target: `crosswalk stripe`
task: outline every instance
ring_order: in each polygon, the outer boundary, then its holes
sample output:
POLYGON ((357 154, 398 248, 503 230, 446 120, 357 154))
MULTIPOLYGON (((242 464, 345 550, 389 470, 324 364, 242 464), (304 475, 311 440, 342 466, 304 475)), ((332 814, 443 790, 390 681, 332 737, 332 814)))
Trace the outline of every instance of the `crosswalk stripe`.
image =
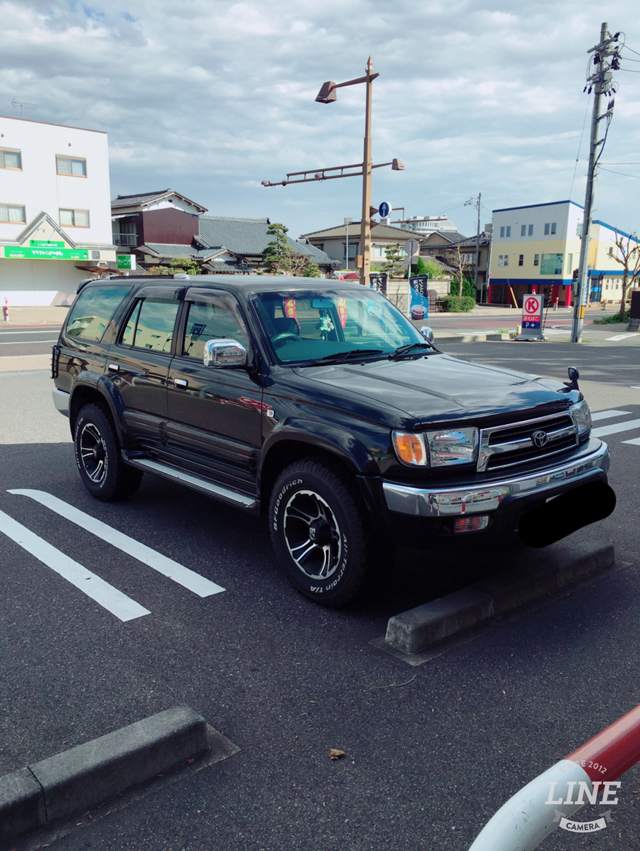
POLYGON ((627 411, 610 409, 612 410, 608 410, 593 412, 591 414, 592 421, 598 421, 604 419, 625 415, 629 415, 631 412, 627 411))
POLYGON ((635 445, 640 446, 640 438, 633 438, 635 439, 625 440, 627 441, 622 441, 623 443, 635 445))
POLYGON ((94 535, 117 548, 201 597, 205 597, 224 592, 224 588, 145 545, 46 492, 28 489, 12 489, 7 492, 16 495, 24 495, 38 502, 68 520, 85 529, 94 535))
POLYGON ((625 339, 629 337, 636 336, 633 334, 621 334, 610 337, 604 339, 607 341, 620 341, 625 339))
POLYGON ((150 614, 148 610, 97 576, 0 510, 0 531, 32 555, 108 611, 124 622, 150 614))
POLYGON ((640 419, 633 419, 635 420, 630 420, 620 423, 613 424, 596 428, 591 431, 592 436, 600 437, 609 434, 614 434, 620 432, 637 428, 640 428, 640 419))

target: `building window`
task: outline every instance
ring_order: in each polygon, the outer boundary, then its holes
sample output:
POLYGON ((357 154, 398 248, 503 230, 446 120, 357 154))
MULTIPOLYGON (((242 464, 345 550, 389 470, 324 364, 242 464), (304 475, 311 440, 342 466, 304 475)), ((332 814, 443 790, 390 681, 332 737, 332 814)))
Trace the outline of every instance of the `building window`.
POLYGON ((583 234, 583 222, 578 222, 576 226, 576 235, 581 238, 583 234))
POLYGON ((524 225, 521 225, 521 236, 525 236, 526 234, 526 225, 522 224, 524 225))
POLYGON ((498 266, 508 266, 508 255, 499 255, 498 258, 498 266))
POLYGON ((21 162, 21 152, 17 150, 4 149, 0 149, 0 168, 9 169, 21 170, 22 167, 21 162))
POLYGON ((57 174, 62 175, 86 177, 86 160, 60 156, 56 156, 56 164, 57 174))
POLYGON ((511 226, 506 226, 506 237, 510 237, 511 235, 511 226))
POLYGON ((551 223, 551 234, 556 234, 556 223, 551 223))
POLYGON ((555 275, 559 276, 562 275, 562 271, 563 255, 561 254, 551 253, 553 254, 543 254, 541 263, 540 272, 543 275, 555 275))
POLYGON ((549 223, 545 223, 544 228, 544 234, 547 235, 550 233, 550 225, 549 223))
POLYGON ((534 228, 533 224, 529 224, 528 229, 528 235, 531 236, 533 235, 533 228, 534 228))
POLYGON ((0 204, 0 222, 7 223, 26 223, 25 214, 25 206, 0 204))
POLYGON ((572 274, 573 260, 573 254, 568 254, 567 269, 567 274, 572 274))
POLYGON ((59 211, 59 217, 61 226, 74 227, 84 227, 88 228, 90 226, 89 219, 89 210, 61 209, 59 211))
POLYGON ((501 226, 500 231, 500 237, 503 238, 504 238, 505 234, 505 227, 503 226, 501 226))
POLYGON ((610 246, 608 250, 609 256, 613 256, 614 251, 612 246, 610 246))
POLYGON ((524 264, 524 255, 522 254, 519 255, 518 266, 522 267, 524 264))
POLYGON ((534 254, 534 261, 533 263, 534 267, 540 266, 539 265, 539 259, 540 255, 538 254, 534 254))

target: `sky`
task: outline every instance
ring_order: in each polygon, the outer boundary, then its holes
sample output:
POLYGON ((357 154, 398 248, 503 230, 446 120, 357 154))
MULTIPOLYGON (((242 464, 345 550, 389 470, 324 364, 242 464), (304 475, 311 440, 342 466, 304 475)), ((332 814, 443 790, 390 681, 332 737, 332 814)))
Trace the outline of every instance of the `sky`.
POLYGON ((373 205, 387 202, 402 216, 447 215, 466 236, 476 232, 476 207, 464 203, 482 194, 481 226, 490 221, 493 209, 571 199, 583 205, 592 100, 584 90, 589 49, 598 42, 602 21, 625 42, 614 111, 596 185, 594 216, 629 232, 640 232, 640 19, 635 0, 311 0, 86 0, 0 0, 0 114, 108 132, 112 197, 171 188, 208 208, 210 215, 265 217, 285 224, 293 237, 360 218, 362 186, 360 177, 265 189, 262 180, 279 181, 289 172, 350 164, 362 161, 365 86, 340 89, 335 103, 322 105, 314 100, 324 80, 341 82, 363 76, 369 55, 379 76, 373 84, 373 161, 380 164, 400 157, 406 171, 379 168, 373 172, 373 205))

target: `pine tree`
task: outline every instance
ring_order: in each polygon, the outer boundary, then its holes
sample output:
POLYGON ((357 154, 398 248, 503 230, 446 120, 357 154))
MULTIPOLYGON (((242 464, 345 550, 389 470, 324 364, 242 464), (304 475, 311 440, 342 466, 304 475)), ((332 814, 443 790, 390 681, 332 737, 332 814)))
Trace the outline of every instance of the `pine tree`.
POLYGON ((274 275, 280 275, 287 271, 291 270, 291 261, 294 251, 287 244, 287 236, 288 228, 282 224, 278 223, 269 224, 267 231, 268 235, 275 238, 269 243, 262 253, 262 261, 267 272, 274 275))

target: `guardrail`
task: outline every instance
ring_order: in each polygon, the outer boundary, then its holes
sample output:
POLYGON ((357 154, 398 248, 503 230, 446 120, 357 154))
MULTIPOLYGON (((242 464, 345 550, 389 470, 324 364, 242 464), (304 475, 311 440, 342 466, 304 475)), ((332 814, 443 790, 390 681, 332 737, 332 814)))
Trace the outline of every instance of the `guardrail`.
MULTIPOLYGON (((497 811, 475 840, 469 851, 533 851, 544 838, 560 826, 571 829, 568 818, 588 802, 593 804, 602 790, 602 806, 616 803, 618 799, 612 800, 619 777, 640 760, 640 706, 637 706, 524 787, 497 811)), ((593 827, 588 831, 579 824, 571 832, 589 832, 603 829, 608 821, 609 813, 605 812, 592 823, 593 827)))

